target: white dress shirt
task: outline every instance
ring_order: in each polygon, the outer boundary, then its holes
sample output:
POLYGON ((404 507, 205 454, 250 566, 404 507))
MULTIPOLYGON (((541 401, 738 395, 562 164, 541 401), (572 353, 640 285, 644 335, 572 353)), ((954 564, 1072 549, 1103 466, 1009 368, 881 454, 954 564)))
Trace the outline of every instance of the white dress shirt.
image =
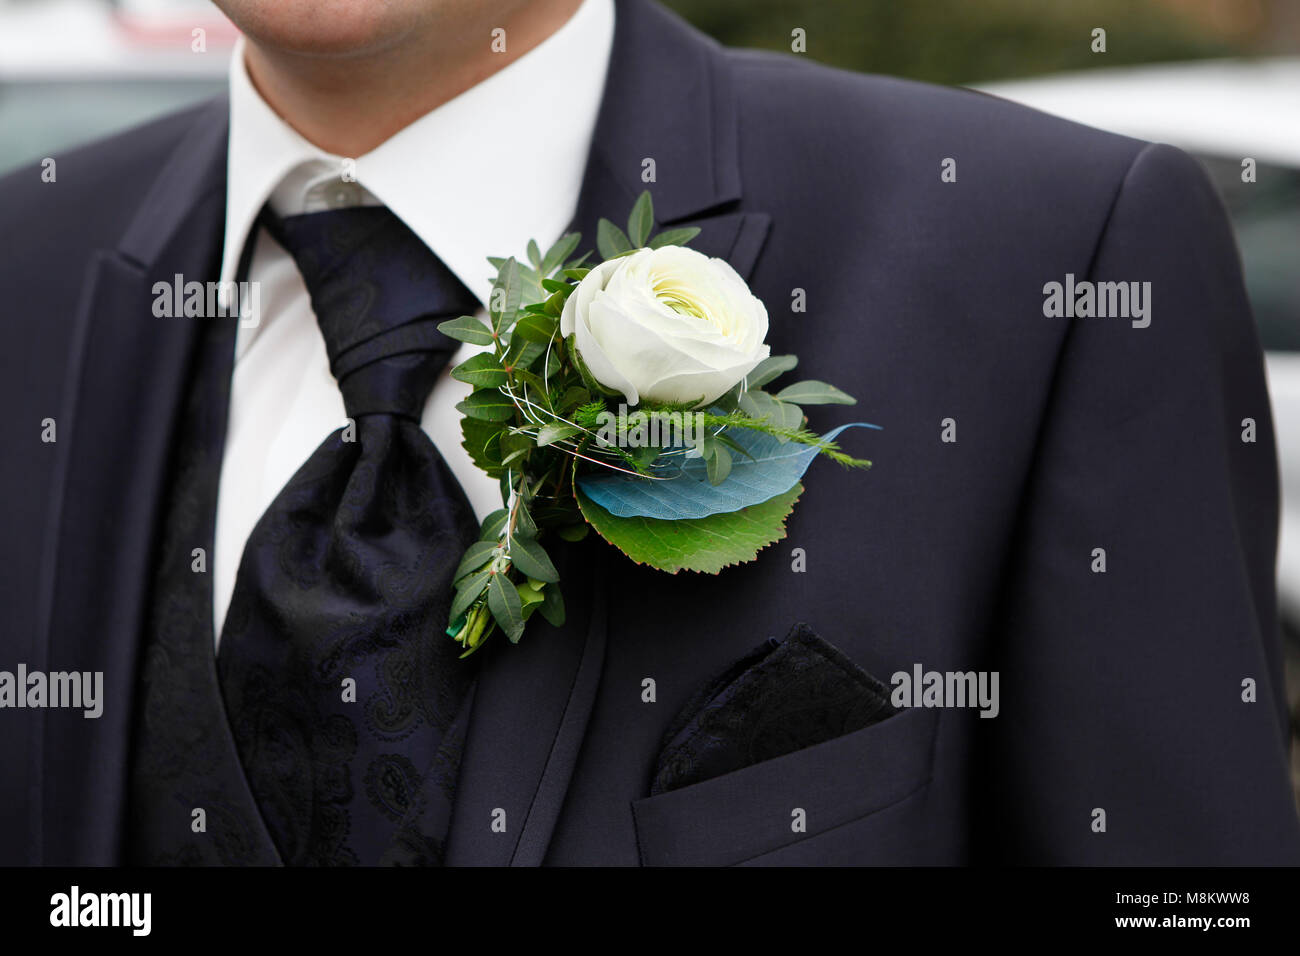
MULTIPOLYGON (((487 302, 493 279, 487 256, 522 256, 530 237, 544 247, 562 234, 575 212, 612 46, 613 0, 585 0, 568 22, 534 49, 464 93, 427 114, 351 164, 312 145, 281 119, 261 97, 245 72, 243 39, 236 45, 230 75, 230 126, 225 240, 221 279, 234 281, 246 241, 255 242, 247 279, 260 285, 258 321, 239 328, 217 507, 213 567, 215 630, 218 642, 244 547, 254 525, 285 484, 328 435, 346 422, 345 412, 304 283, 291 257, 259 227, 250 237, 258 211, 267 200, 280 216, 359 204, 384 204, 410 227, 480 301, 487 302), (528 149, 511 148, 512 142, 527 142, 528 149)), ((459 403, 471 389, 443 372, 423 412, 422 425, 462 485, 479 519, 502 505, 498 482, 476 469, 461 444, 459 403)), ((453 359, 448 369, 477 349, 466 345, 453 359)))

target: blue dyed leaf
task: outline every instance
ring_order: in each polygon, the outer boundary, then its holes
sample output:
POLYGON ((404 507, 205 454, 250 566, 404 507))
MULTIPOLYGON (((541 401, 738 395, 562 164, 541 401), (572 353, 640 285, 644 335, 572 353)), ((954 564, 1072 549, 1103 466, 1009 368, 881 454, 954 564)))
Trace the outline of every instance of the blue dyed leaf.
MULTIPOLYGON (((792 441, 782 442, 772 436, 746 429, 731 429, 726 433, 751 456, 733 455, 729 476, 717 486, 709 482, 706 462, 700 458, 687 459, 680 474, 668 480, 651 480, 609 470, 581 476, 577 484, 590 500, 616 517, 646 517, 670 520, 694 519, 734 511, 768 500, 789 490, 798 482, 817 453, 815 448, 792 441)), ((832 441, 845 429, 853 427, 880 428, 866 423, 851 423, 837 427, 822 437, 832 441)))

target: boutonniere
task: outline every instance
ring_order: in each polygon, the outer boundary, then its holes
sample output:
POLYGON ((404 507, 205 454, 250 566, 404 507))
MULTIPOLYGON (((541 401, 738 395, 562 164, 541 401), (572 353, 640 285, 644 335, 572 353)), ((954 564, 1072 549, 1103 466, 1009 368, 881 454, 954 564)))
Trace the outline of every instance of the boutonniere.
POLYGON ((462 412, 463 443, 476 465, 501 482, 503 507, 489 515, 457 568, 448 632, 470 655, 497 628, 516 643, 535 612, 557 627, 565 619, 559 576, 545 549, 556 540, 578 541, 592 530, 633 560, 672 573, 685 569, 709 574, 749 560, 785 534, 785 521, 802 491, 801 477, 819 453, 851 468, 871 465, 841 451, 835 439, 848 424, 820 436, 807 429, 801 405, 855 403, 855 399, 827 383, 807 379, 773 391, 769 384, 798 364, 795 355, 770 356, 766 308, 729 264, 685 246, 700 231, 692 226, 649 235, 654 216, 649 192, 643 192, 631 211, 626 232, 605 218, 598 223, 597 249, 602 261, 588 266, 589 253, 571 260, 581 236, 567 233, 543 254, 534 241, 528 244, 526 264, 513 258, 489 260, 497 270, 488 310, 488 323, 467 315, 439 324, 451 338, 486 347, 451 371, 475 390, 456 407, 462 412))

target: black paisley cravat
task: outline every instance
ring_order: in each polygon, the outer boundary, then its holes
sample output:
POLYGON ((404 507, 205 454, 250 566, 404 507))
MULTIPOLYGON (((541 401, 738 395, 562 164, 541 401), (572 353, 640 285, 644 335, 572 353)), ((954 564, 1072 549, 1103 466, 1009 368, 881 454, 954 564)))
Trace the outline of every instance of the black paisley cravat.
POLYGON ((454 568, 478 529, 464 493, 419 423, 422 408, 457 344, 436 329, 438 322, 476 309, 474 297, 399 219, 383 207, 358 207, 277 219, 266 210, 262 220, 301 269, 355 435, 344 427, 330 435, 290 480, 257 523, 244 549, 218 655, 218 670, 228 717, 247 779, 285 864, 440 864, 469 696, 472 660, 457 660, 458 646, 444 634, 454 568))

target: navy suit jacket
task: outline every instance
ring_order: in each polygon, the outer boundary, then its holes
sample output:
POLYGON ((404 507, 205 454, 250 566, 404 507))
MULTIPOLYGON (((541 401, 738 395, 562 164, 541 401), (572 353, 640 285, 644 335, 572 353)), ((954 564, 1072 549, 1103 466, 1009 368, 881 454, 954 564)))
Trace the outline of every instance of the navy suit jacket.
MULTIPOLYGON (((648 571, 595 540, 565 567, 570 622, 487 648, 458 787, 448 862, 483 864, 969 863, 994 861, 1080 864, 1297 863, 1300 833, 1285 766, 1288 737, 1273 584, 1279 485, 1262 363, 1231 235, 1218 199, 1197 165, 1179 150, 1099 132, 980 94, 822 68, 800 57, 723 49, 647 0, 620 0, 612 62, 576 222, 591 246, 597 216, 621 217, 648 184, 660 226, 700 225, 696 248, 728 259, 770 308, 772 353, 798 353, 801 373, 845 387, 860 406, 811 409, 815 429, 858 418, 885 428, 845 435, 847 448, 876 462, 866 475, 815 462, 784 540, 718 577, 648 571), (653 797, 648 788, 664 730, 701 683, 800 620, 884 683, 898 670, 998 671, 1001 713, 927 708, 653 797), (1044 284, 1079 279, 1151 282, 1152 323, 1141 330, 1122 319, 1045 317, 1044 284), (655 159, 655 182, 641 181, 644 158, 655 159), (956 160, 956 182, 941 177, 944 160, 956 160)), ((28 166, 0 180, 3 440, 0 462, 0 669, 103 670, 106 708, 98 720, 59 710, 0 710, 0 863, 107 863, 120 861, 132 702, 167 459, 197 322, 151 315, 153 282, 217 276, 223 231, 227 106, 223 98, 57 158, 57 183, 28 166), (45 418, 57 420, 57 442, 40 441, 45 418)))

